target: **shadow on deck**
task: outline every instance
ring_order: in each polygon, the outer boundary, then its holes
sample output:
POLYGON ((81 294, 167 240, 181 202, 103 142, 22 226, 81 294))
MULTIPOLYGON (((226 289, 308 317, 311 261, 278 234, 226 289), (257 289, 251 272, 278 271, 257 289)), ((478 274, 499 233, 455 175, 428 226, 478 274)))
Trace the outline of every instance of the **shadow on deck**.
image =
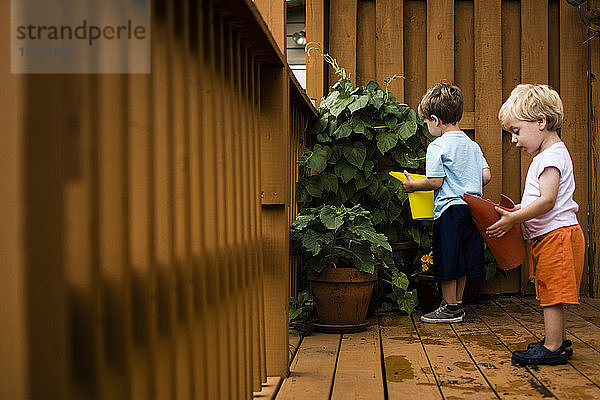
POLYGON ((568 338, 572 340, 574 353, 569 363, 561 366, 518 367, 511 364, 511 351, 525 348, 527 343, 541 339, 544 333, 541 309, 533 297, 490 297, 466 308, 466 321, 456 324, 424 324, 419 321, 419 311, 411 317, 392 313, 384 313, 373 319, 372 324, 366 332, 342 335, 317 333, 303 339, 290 364, 290 375, 283 382, 275 396, 275 400, 304 399, 308 400, 329 399, 484 399, 520 399, 545 398, 600 399, 600 299, 583 299, 579 306, 568 306, 566 316, 568 338))

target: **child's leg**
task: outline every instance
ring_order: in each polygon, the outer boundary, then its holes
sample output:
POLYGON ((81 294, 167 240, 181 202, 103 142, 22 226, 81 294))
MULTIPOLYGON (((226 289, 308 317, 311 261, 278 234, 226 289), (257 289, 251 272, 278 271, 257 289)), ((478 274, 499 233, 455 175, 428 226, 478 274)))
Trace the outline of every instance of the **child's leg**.
POLYGON ((545 330, 545 341, 544 346, 553 352, 562 345, 565 337, 565 324, 563 304, 543 307, 544 322, 545 330))
POLYGON ((462 303, 463 295, 466 283, 466 276, 464 276, 457 279, 456 294, 456 300, 462 303))
POLYGON ((457 304, 457 280, 452 280, 450 281, 442 281, 441 284, 442 294, 444 299, 448 304, 453 305, 457 304))

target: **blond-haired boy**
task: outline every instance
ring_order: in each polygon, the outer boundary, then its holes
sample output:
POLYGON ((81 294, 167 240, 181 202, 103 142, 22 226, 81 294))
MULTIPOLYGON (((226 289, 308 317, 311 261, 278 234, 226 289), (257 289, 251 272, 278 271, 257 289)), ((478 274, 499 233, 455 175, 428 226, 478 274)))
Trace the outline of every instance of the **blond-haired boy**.
POLYGON ((585 240, 576 215, 579 206, 573 199, 575 184, 572 161, 568 151, 560 136, 563 119, 563 105, 558 93, 546 85, 521 84, 514 88, 511 94, 499 111, 499 119, 504 127, 511 135, 512 143, 531 154, 536 153, 528 171, 521 203, 517 211, 511 212, 496 208, 502 218, 486 229, 489 236, 500 238, 516 224, 523 223, 530 240, 530 276, 535 274, 536 296, 543 309, 546 338, 539 342, 531 343, 526 351, 514 351, 512 360, 519 365, 564 364, 572 354, 571 342, 566 339, 563 304, 578 304, 579 292, 584 260, 585 240))

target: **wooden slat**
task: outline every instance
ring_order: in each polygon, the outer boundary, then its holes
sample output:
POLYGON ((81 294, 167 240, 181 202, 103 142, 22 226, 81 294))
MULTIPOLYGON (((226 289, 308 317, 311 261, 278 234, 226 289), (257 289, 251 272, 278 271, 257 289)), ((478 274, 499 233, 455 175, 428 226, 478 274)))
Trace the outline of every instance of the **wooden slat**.
MULTIPOLYGON (((29 398, 29 380, 27 356, 29 350, 27 335, 27 299, 25 289, 25 267, 26 253, 24 245, 24 216, 26 212, 25 194, 24 189, 27 183, 23 180, 25 172, 24 149, 25 143, 23 137, 25 118, 22 108, 24 93, 23 76, 10 73, 11 44, 9 40, 0 40, 0 79, 5 95, 0 97, 0 121, 5 129, 0 138, 0 180, 3 186, 3 194, 0 198, 0 225, 12 229, 0 229, 0 250, 3 260, 3 277, 0 281, 0 301, 3 305, 0 317, 3 322, 0 326, 0 346, 2 346, 2 362, 0 362, 0 398, 23 400, 29 398)), ((2 24, 0 31, 5 39, 10 37, 11 25, 11 2, 1 2, 0 7, 0 20, 2 24)))
POLYGON ((168 2, 168 45, 171 53, 171 99, 170 126, 172 133, 172 152, 171 156, 173 179, 172 189, 173 209, 173 263, 171 267, 173 276, 174 294, 173 320, 176 368, 175 381, 175 394, 177 399, 190 399, 192 392, 192 379, 191 375, 192 363, 189 332, 188 327, 190 315, 190 295, 189 291, 190 273, 189 213, 189 160, 187 154, 189 147, 187 108, 186 78, 185 45, 186 28, 184 15, 183 2, 168 2))
MULTIPOLYGON (((357 18, 358 0, 346 0, 342 1, 329 2, 329 54, 338 61, 339 66, 345 68, 347 74, 349 74, 353 84, 356 85, 357 57, 357 18)), ((328 80, 327 85, 331 86, 340 79, 330 66, 328 69, 328 80)))
POLYGON ((126 106, 124 89, 126 82, 121 76, 101 76, 98 81, 99 99, 98 108, 99 122, 98 154, 99 168, 99 254, 102 285, 103 325, 103 357, 101 367, 107 385, 108 395, 114 399, 127 398, 131 391, 131 322, 127 312, 130 308, 129 275, 126 257, 128 245, 126 222, 128 218, 128 210, 125 204, 127 183, 126 171, 127 161, 127 146, 125 140, 125 127, 124 110, 126 106))
POLYGON ((356 53, 360 55, 356 60, 356 85, 365 85, 370 81, 380 81, 382 86, 384 77, 377 76, 376 47, 376 7, 375 2, 368 2, 362 1, 358 2, 357 19, 357 48, 356 53))
POLYGON ((386 377, 387 390, 389 398, 394 399, 404 398, 409 399, 439 399, 443 398, 437 384, 436 379, 432 371, 412 319, 408 316, 398 316, 391 314, 380 315, 380 321, 381 337, 386 377))
POLYGON ((375 319, 365 332, 342 335, 331 399, 335 400, 354 399, 364 399, 375 400, 384 398, 384 393, 380 354, 380 348, 379 331, 377 322, 375 319), (364 386, 370 387, 368 391, 364 391, 364 386))
POLYGON ((151 323, 152 301, 153 292, 151 286, 153 237, 152 230, 152 202, 153 204, 151 171, 152 144, 150 78, 144 75, 131 75, 128 84, 128 111, 129 161, 128 194, 130 217, 128 222, 131 248, 130 252, 132 295, 132 325, 133 345, 132 362, 133 366, 132 387, 132 399, 149 399, 153 397, 153 376, 155 372, 155 364, 156 326, 151 323))
MULTIPOLYGON (((543 331, 537 330, 528 330, 535 320, 535 316, 530 313, 521 313, 521 307, 504 303, 501 297, 497 301, 503 308, 492 305, 486 305, 485 312, 482 306, 473 306, 473 308, 483 321, 495 332, 497 337, 512 351, 525 349, 528 343, 539 340, 543 331), (525 326, 520 325, 521 320, 525 326), (532 332, 538 336, 532 336, 532 332)), ((541 366, 537 368, 526 367, 535 378, 558 398, 595 398, 600 389, 595 386, 570 364, 556 366, 541 366)))
MULTIPOLYGON (((600 333, 600 328, 588 322, 566 309, 565 318, 567 333, 567 337, 573 341, 573 357, 569 360, 569 364, 584 377, 579 380, 584 382, 587 380, 597 386, 600 379, 600 368, 598 362, 600 359, 598 334, 600 333)), ((536 299, 530 297, 521 301, 514 298, 502 298, 496 302, 507 311, 514 318, 539 337, 544 337, 544 323, 542 311, 536 299)))
MULTIPOLYGON (((590 102, 590 106, 589 169, 591 171, 598 171, 600 167, 599 159, 600 149, 600 87, 599 83, 600 75, 600 40, 594 40, 589 43, 590 61, 590 102)), ((600 179, 598 174, 590 174, 589 193, 590 214, 588 232, 589 230, 589 256, 588 260, 589 264, 591 277, 589 294, 596 297, 600 296, 600 259, 599 255, 600 247, 600 224, 595 222, 600 220, 600 179)))
MULTIPOLYGON (((326 91, 325 84, 327 68, 320 54, 316 51, 306 56, 306 91, 310 99, 314 99, 316 103, 316 107, 319 107, 320 101, 326 91)), ((322 47, 325 46, 325 34, 326 30, 325 21, 325 0, 307 0, 306 5, 306 32, 307 42, 313 42, 320 43, 322 47)))
POLYGON ((290 367, 290 375, 283 383, 277 397, 278 400, 299 400, 310 399, 317 400, 324 399, 329 399, 330 392, 334 375, 334 372, 341 339, 340 335, 317 333, 304 338, 300 349, 296 355, 290 367))
MULTIPOLYGON (((583 231, 587 232, 588 223, 587 219, 589 198, 588 197, 589 180, 588 159, 589 142, 590 138, 588 128, 589 121, 588 110, 589 106, 587 92, 587 53, 583 51, 581 43, 587 38, 587 29, 579 19, 577 9, 569 5, 560 3, 560 94, 563 101, 565 119, 562 130, 562 139, 572 155, 578 155, 572 158, 576 185, 574 199, 579 205, 578 219, 583 231)), ((588 276, 587 253, 581 285, 581 294, 588 294, 588 276)))
POLYGON ((285 59, 286 51, 286 7, 285 0, 255 0, 254 3, 268 27, 268 28, 285 59))
POLYGON ((475 23, 475 62, 477 66, 475 73, 475 128, 476 140, 480 145, 493 174, 494 178, 484 189, 485 197, 497 199, 502 190, 502 152, 497 150, 502 149, 502 132, 500 124, 497 118, 497 113, 502 103, 502 63, 501 42, 497 39, 501 32, 501 1, 497 0, 493 2, 476 0, 474 5, 475 23))
POLYGON ((403 25, 404 29, 403 41, 404 45, 405 91, 405 102, 415 110, 427 88, 428 82, 426 77, 423 73, 423 66, 426 65, 428 60, 427 55, 427 6, 425 2, 417 0, 408 0, 404 2, 404 21, 403 25))
MULTIPOLYGON (((502 27, 502 100, 505 101, 509 96, 511 91, 520 81, 521 68, 520 35, 520 2, 510 1, 502 3, 501 17, 502 27)), ((511 135, 503 131, 502 136, 502 193, 506 194, 518 204, 521 198, 521 183, 520 185, 521 173, 520 152, 511 142, 511 135)), ((497 178, 493 174, 493 179, 497 178)))
MULTIPOLYGON (((454 59, 455 65, 454 78, 454 83, 460 87, 463 93, 464 105, 464 111, 473 113, 475 109, 475 50, 474 46, 475 42, 475 37, 473 5, 473 1, 460 0, 456 0, 455 5, 455 39, 454 59)), ((470 125, 465 125, 464 116, 460 126, 463 129, 474 129, 473 118, 470 125)))
POLYGON ((169 211, 170 197, 170 181, 169 156, 170 152, 169 125, 169 109, 170 99, 168 95, 168 60, 167 37, 163 24, 153 33, 152 48, 152 63, 153 135, 153 143, 154 205, 153 209, 154 233, 156 240, 153 250, 153 255, 156 265, 156 276, 153 289, 156 294, 155 306, 157 330, 156 367, 154 381, 156 398, 172 399, 174 394, 174 355, 172 350, 170 312, 172 308, 172 282, 169 271, 171 263, 171 239, 172 235, 169 211))
POLYGON ((513 365, 505 360, 511 357, 511 351, 495 336, 494 331, 484 324, 480 318, 467 309, 469 315, 468 319, 461 324, 453 325, 455 331, 473 359, 474 365, 465 364, 464 368, 480 370, 491 387, 500 398, 511 399, 524 399, 537 398, 548 394, 548 390, 540 385, 538 381, 530 373, 528 369, 513 365))
MULTIPOLYGON (((404 8, 403 1, 385 0, 377 0, 375 4, 376 31, 375 38, 376 57, 374 59, 376 62, 376 80, 382 87, 384 84, 383 80, 394 75, 404 76, 404 8)), ((404 79, 398 78, 389 85, 389 89, 400 103, 404 103, 404 79)), ((359 51, 359 56, 358 63, 364 57, 363 53, 359 51)))
POLYGON ((598 298, 594 298, 584 297, 580 299, 580 301, 599 309, 600 309, 600 299, 598 298))
POLYGON ((196 23, 197 29, 190 32, 188 45, 197 50, 188 52, 188 65, 190 76, 188 112, 190 135, 189 155, 190 159, 190 249, 191 253, 193 294, 192 298, 193 308, 193 316, 191 320, 194 356, 194 394, 196 399, 209 398, 208 361, 208 355, 210 351, 207 345, 208 341, 207 328, 208 321, 206 308, 208 300, 206 271, 203 224, 206 198, 202 177, 203 158, 202 137, 203 120, 209 118, 203 114, 208 105, 203 92, 208 84, 206 77, 203 57, 205 53, 204 9, 202 0, 195 9, 190 9, 190 20, 196 23))
MULTIPOLYGON (((542 84, 548 83, 548 1, 544 0, 534 0, 530 1, 521 1, 521 83, 542 84)), ((521 155, 521 193, 524 187, 527 171, 533 157, 522 150, 521 155)))
POLYGON ((444 80, 453 83, 454 81, 454 56, 454 0, 427 0, 427 87, 444 80))
POLYGON ((466 399, 488 399, 497 398, 495 394, 490 388, 479 370, 472 367, 472 360, 453 330, 450 324, 427 324, 419 321, 416 325, 418 333, 444 398, 452 397, 466 399))
POLYGON ((228 379, 227 366, 227 348, 223 341, 224 334, 218 317, 226 312, 225 304, 221 301, 222 293, 220 278, 222 265, 218 259, 217 224, 217 209, 220 199, 217 194, 221 187, 217 175, 217 138, 221 133, 221 121, 218 115, 220 104, 214 95, 218 89, 215 35, 215 27, 216 23, 214 11, 209 3, 205 1, 203 26, 204 38, 204 50, 200 75, 207 78, 203 80, 202 91, 203 106, 200 145, 203 150, 201 161, 201 191, 212 194, 203 196, 202 211, 203 224, 202 231, 204 256, 201 265, 205 265, 204 274, 206 281, 206 295, 207 303, 204 309, 206 314, 206 324, 202 327, 206 330, 205 343, 207 351, 206 364, 214 367, 206 369, 208 385, 208 398, 219 398, 228 396, 227 383, 228 379))
POLYGON ((273 68, 264 66, 260 70, 261 132, 261 171, 262 227, 265 235, 263 244, 264 276, 264 301, 265 313, 267 372, 268 376, 282 376, 287 373, 288 329, 289 249, 287 208, 290 200, 286 189, 290 164, 287 152, 281 150, 289 147, 289 137, 286 132, 289 123, 288 80, 284 70, 278 67, 273 68))

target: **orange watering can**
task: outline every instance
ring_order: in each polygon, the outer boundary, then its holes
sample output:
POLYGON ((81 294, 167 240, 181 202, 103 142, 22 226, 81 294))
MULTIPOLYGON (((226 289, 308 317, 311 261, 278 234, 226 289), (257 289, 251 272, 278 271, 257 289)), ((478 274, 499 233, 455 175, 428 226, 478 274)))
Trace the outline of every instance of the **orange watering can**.
POLYGON ((485 200, 479 197, 465 193, 460 197, 469 205, 475 225, 492 252, 500 268, 504 270, 510 270, 516 268, 524 262, 527 256, 526 248, 521 229, 520 224, 513 226, 510 231, 500 238, 493 238, 486 234, 486 229, 491 225, 500 219, 500 215, 496 212, 495 207, 498 206, 508 211, 512 211, 515 207, 514 202, 507 196, 501 194, 499 204, 495 204, 490 200, 485 200))

